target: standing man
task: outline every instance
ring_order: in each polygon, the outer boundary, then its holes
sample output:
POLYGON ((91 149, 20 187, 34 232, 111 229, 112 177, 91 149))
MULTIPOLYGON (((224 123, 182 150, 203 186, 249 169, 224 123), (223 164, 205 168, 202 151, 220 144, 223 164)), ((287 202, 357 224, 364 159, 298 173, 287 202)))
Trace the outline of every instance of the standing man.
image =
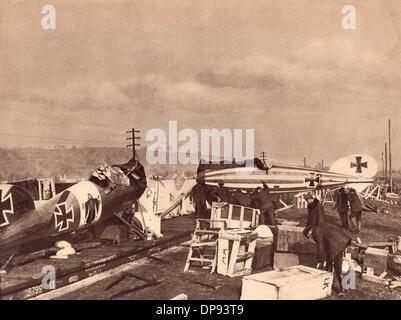
POLYGON ((250 196, 247 192, 239 190, 237 190, 234 192, 233 199, 234 203, 241 206, 247 207, 251 207, 251 205, 252 201, 250 196))
POLYGON ((318 199, 314 198, 312 194, 308 193, 304 198, 308 203, 308 220, 307 225, 303 232, 307 239, 311 237, 317 243, 317 259, 318 261, 317 268, 322 270, 333 271, 333 289, 340 295, 344 295, 345 291, 342 285, 342 263, 345 250, 351 241, 351 238, 347 235, 339 228, 333 225, 326 224, 324 213, 324 209, 318 199))
POLYGON ((270 225, 273 226, 277 225, 277 224, 274 217, 274 206, 273 202, 274 200, 271 195, 269 187, 265 184, 263 182, 263 188, 259 187, 257 187, 256 191, 257 191, 255 195, 253 197, 259 200, 260 208, 260 224, 270 225))
POLYGON ((348 201, 348 197, 343 186, 338 191, 336 197, 335 205, 332 210, 333 212, 336 208, 338 210, 341 228, 348 229, 349 227, 348 213, 349 209, 348 201))
POLYGON ((206 196, 206 189, 205 182, 203 177, 198 177, 196 181, 197 181, 197 183, 193 188, 191 192, 191 196, 194 203, 195 210, 195 214, 196 218, 204 219, 208 219, 207 215, 206 196))
POLYGON ((322 205, 318 199, 313 196, 311 192, 308 192, 304 197, 308 204, 307 208, 308 210, 307 228, 311 228, 316 226, 320 226, 325 224, 325 216, 324 209, 322 205))
POLYGON ((362 217, 362 203, 358 195, 355 190, 355 189, 351 188, 349 189, 348 198, 348 202, 349 200, 351 210, 350 219, 353 229, 352 231, 360 233, 361 231, 361 227, 362 223, 361 219, 362 217))
POLYGON ((233 203, 233 200, 231 194, 228 189, 224 188, 224 183, 223 181, 219 181, 217 189, 213 190, 212 195, 213 197, 218 199, 219 202, 233 203))

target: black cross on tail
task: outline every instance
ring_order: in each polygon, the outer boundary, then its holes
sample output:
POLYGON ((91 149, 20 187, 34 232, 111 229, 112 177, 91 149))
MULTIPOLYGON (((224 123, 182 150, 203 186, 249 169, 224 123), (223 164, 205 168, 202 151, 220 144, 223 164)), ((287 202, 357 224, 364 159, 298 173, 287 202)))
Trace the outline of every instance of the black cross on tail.
POLYGON ((0 189, 0 227, 5 226, 9 224, 6 214, 11 214, 15 213, 13 211, 12 196, 11 192, 5 197, 3 196, 4 190, 0 189))
POLYGON ((352 168, 356 167, 356 173, 362 173, 362 167, 364 168, 368 168, 368 163, 366 161, 362 163, 362 156, 356 156, 356 163, 352 162, 350 164, 350 168, 352 168))

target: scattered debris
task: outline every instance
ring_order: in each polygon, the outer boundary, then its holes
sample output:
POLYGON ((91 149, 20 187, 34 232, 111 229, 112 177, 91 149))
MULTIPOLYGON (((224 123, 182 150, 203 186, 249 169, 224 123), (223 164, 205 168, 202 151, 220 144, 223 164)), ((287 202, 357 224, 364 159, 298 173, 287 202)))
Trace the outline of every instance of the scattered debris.
POLYGON ((401 287, 401 277, 399 276, 393 276, 393 279, 395 280, 392 280, 390 285, 389 286, 390 289, 394 289, 400 287, 401 287))
POLYGON ((209 288, 214 290, 218 290, 222 288, 222 286, 220 285, 216 285, 204 283, 203 282, 193 281, 194 284, 197 284, 201 286, 209 288))
POLYGON ((58 241, 55 243, 55 247, 59 250, 56 253, 56 255, 53 255, 49 258, 54 259, 69 259, 67 258, 71 255, 75 255, 76 254, 76 250, 74 248, 69 242, 65 241, 58 241))
POLYGON ((384 276, 377 276, 371 273, 371 271, 368 273, 362 273, 362 279, 372 282, 378 283, 383 285, 387 286, 390 284, 390 280, 385 278, 384 276))
POLYGON ((387 272, 388 260, 389 255, 389 251, 385 249, 379 249, 370 247, 366 249, 365 253, 363 266, 367 269, 369 268, 373 269, 373 274, 377 274, 380 275, 384 272, 387 272))
POLYGON ((188 295, 187 295, 183 293, 180 294, 170 299, 171 300, 188 300, 188 295))
POLYGON ((152 255, 151 255, 149 256, 148 257, 148 258, 158 262, 162 264, 166 264, 170 265, 174 262, 170 261, 164 260, 160 258, 156 257, 152 255))
POLYGON ((113 287, 119 283, 123 280, 127 278, 134 278, 138 280, 140 280, 147 283, 152 283, 156 281, 152 279, 150 279, 133 274, 126 272, 124 272, 120 277, 113 281, 108 284, 105 288, 105 290, 108 290, 113 287))
POLYGON ((10 271, 11 265, 11 264, 13 260, 16 255, 16 253, 11 254, 10 256, 2 266, 0 269, 0 274, 4 274, 8 273, 9 269, 10 271))
POLYGON ((113 299, 129 294, 133 293, 137 291, 145 289, 151 287, 156 286, 161 284, 161 282, 162 281, 158 280, 157 281, 144 284, 144 285, 122 291, 113 295, 109 298, 110 300, 113 299))
POLYGON ((123 275, 119 275, 121 276, 115 280, 111 282, 107 285, 105 285, 107 286, 103 289, 108 290, 110 289, 119 283, 127 277, 127 274, 121 274, 123 275))

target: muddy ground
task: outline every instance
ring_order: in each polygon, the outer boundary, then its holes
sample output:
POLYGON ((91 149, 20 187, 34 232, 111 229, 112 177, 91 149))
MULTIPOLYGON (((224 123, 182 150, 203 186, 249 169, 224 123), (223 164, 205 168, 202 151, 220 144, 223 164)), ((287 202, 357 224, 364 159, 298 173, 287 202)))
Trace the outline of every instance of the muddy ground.
MULTIPOLYGON (((188 295, 189 299, 203 299, 207 300, 222 299, 230 299, 239 300, 241 291, 241 277, 231 278, 216 274, 210 275, 208 271, 197 268, 185 273, 183 271, 188 249, 188 245, 180 245, 163 251, 157 255, 164 261, 157 261, 146 258, 141 259, 141 264, 133 268, 129 273, 137 276, 144 277, 150 280, 160 280, 159 284, 155 286, 141 289, 135 292, 125 294, 118 297, 112 297, 116 294, 137 287, 142 287, 146 282, 133 277, 127 277, 109 289, 106 287, 120 277, 114 276, 64 296, 59 299, 146 299, 170 299, 179 294, 184 293, 188 295), (207 284, 217 287, 215 289, 207 286, 207 284), (201 285, 194 282, 200 282, 206 285, 201 285)), ((363 212, 363 231, 358 235, 350 233, 351 237, 355 240, 357 235, 363 241, 385 241, 401 235, 401 208, 391 208, 387 214, 380 214, 367 212, 363 212)), ((358 277, 355 291, 350 289, 344 297, 333 296, 327 299, 401 299, 401 289, 391 290, 382 285, 366 281, 358 277)), ((306 219, 306 210, 292 210, 287 212, 279 214, 280 218, 297 221, 304 223, 306 219)), ((327 206, 326 211, 329 223, 338 224, 336 212, 330 212, 331 207, 327 206)), ((268 270, 268 268, 259 270, 257 272, 268 270)))

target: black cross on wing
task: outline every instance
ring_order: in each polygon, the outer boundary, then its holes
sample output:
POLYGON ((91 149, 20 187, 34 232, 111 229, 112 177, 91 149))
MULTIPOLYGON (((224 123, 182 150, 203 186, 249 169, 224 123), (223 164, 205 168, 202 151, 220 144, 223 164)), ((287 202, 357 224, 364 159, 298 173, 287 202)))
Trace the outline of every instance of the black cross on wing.
POLYGON ((321 177, 320 175, 313 172, 311 172, 308 177, 305 177, 305 183, 309 183, 308 187, 313 187, 318 186, 321 182, 321 177), (317 183, 317 185, 314 184, 317 183))

